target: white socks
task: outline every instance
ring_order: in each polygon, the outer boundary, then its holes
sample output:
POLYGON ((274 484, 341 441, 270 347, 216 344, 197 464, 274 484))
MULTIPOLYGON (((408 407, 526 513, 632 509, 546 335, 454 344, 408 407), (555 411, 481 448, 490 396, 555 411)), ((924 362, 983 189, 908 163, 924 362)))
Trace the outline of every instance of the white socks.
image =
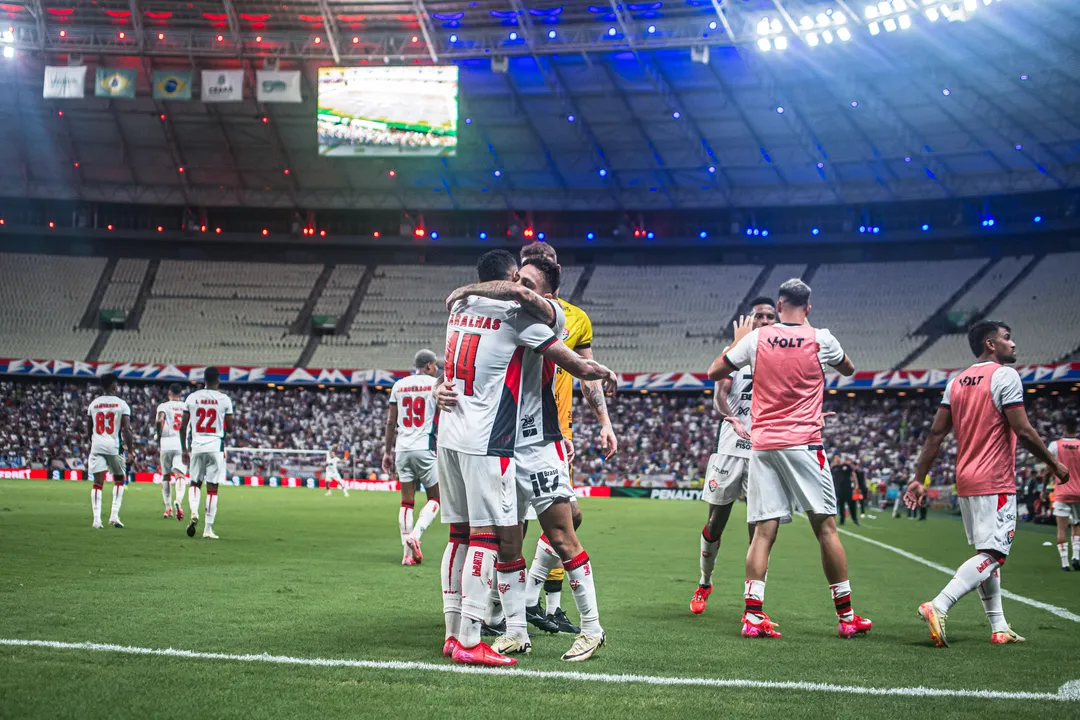
POLYGON ((119 513, 125 488, 123 483, 114 483, 113 494, 113 498, 110 519, 112 521, 119 521, 119 513))
POLYGON ((204 532, 208 533, 212 533, 212 527, 216 516, 216 512, 218 504, 218 495, 216 489, 212 491, 208 488, 206 499, 206 513, 204 521, 204 532))
POLYGON ((829 585, 834 602, 837 615, 840 620, 849 622, 854 619, 854 615, 851 605, 851 595, 850 582, 846 580, 839 583, 829 585))
POLYGON ((1073 535, 1072 540, 1072 559, 1076 560, 1080 560, 1080 535, 1073 535))
POLYGON ((711 585, 711 578, 716 562, 716 556, 720 542, 719 538, 712 540, 707 538, 705 529, 703 529, 700 539, 700 565, 701 575, 699 583, 702 587, 707 587, 711 585))
POLYGON ((560 609, 561 599, 561 590, 554 592, 545 592, 545 613, 551 615, 555 613, 560 609))
POLYGON ((439 511, 440 507, 439 501, 433 499, 427 501, 416 520, 415 526, 411 532, 418 541, 434 520, 439 511))
POLYGON ((1069 566, 1069 546, 1068 541, 1064 543, 1058 543, 1057 547, 1059 554, 1062 567, 1067 569, 1069 566))
MULTIPOLYGON (((555 551, 549 543, 546 536, 542 534, 539 539, 532 564, 529 569, 525 601, 527 607, 534 607, 538 605, 541 591, 550 572, 559 565, 560 559, 555 551)), ((554 610, 547 610, 547 612, 554 612, 554 610)))
POLYGON ((763 607, 763 603, 765 588, 765 580, 751 580, 747 579, 745 583, 744 597, 745 605, 744 615, 753 622, 760 623, 764 618, 763 607))
POLYGON ((166 477, 163 477, 161 484, 163 503, 167 511, 171 509, 171 484, 166 477))
POLYGON ((992 632, 1006 632, 1009 626, 1005 619, 1002 606, 1001 595, 1000 568, 995 567, 988 578, 980 584, 980 597, 986 615, 992 627, 992 632))
POLYGON ((456 525, 451 525, 450 537, 443 554, 440 572, 443 596, 443 608, 445 624, 445 638, 458 637, 461 613, 461 599, 462 571, 468 551, 468 526, 455 531, 456 525))
POLYGON ((185 478, 182 476, 173 476, 175 477, 173 493, 174 502, 182 505, 183 499, 185 496, 185 491, 187 486, 185 478))
POLYGON ((191 518, 193 520, 198 517, 199 513, 200 493, 200 487, 191 484, 188 489, 188 495, 191 518))
POLYGON ((399 530, 402 544, 404 547, 406 537, 410 534, 413 528, 413 503, 408 503, 403 501, 399 510, 399 530))
POLYGON ((525 594, 527 573, 524 557, 509 563, 495 562, 496 578, 496 584, 506 621, 506 634, 511 637, 523 643, 528 642, 528 636, 525 609, 525 594))
POLYGON ((944 614, 962 597, 973 590, 991 576, 998 564, 994 558, 984 553, 979 553, 968 560, 959 568, 953 578, 932 602, 937 612, 944 614))
POLYGON ((91 490, 91 496, 92 510, 94 518, 94 523, 100 525, 101 523, 102 485, 94 484, 91 490))
POLYGON ((462 574, 461 619, 457 638, 464 648, 473 648, 481 642, 481 624, 487 613, 488 601, 498 546, 497 535, 484 533, 471 535, 462 574))
POLYGON ((602 628, 599 623, 599 617, 595 591, 594 580, 588 555, 584 550, 579 555, 568 562, 564 562, 564 568, 569 578, 570 584, 580 617, 580 625, 582 633, 592 637, 599 637, 603 632, 602 628))

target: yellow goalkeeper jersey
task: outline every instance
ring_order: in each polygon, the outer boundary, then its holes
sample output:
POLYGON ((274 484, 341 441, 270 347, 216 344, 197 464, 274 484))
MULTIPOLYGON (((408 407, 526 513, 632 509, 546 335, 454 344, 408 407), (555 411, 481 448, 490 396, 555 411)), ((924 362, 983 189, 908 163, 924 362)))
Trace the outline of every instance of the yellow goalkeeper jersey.
MULTIPOLYGON (((593 336, 591 320, 585 312, 576 306, 560 298, 559 300, 566 317, 566 326, 560 338, 571 350, 580 351, 591 347, 593 336)), ((561 432, 565 438, 571 439, 573 418, 572 403, 573 380, 571 375, 560 368, 557 368, 554 388, 561 432)))

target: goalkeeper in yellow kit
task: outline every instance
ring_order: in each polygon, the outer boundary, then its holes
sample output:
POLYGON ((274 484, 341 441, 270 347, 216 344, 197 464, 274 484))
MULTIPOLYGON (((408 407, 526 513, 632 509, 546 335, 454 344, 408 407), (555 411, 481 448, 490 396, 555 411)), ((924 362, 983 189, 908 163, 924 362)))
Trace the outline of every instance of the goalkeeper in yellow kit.
MULTIPOLYGON (((528 608, 527 615, 530 622, 541 629, 550 631, 553 626, 558 626, 558 631, 575 635, 580 631, 568 619, 560 606, 564 570, 560 565, 550 571, 544 584, 545 608, 538 613, 536 607, 528 608)), ((572 350, 587 359, 592 359, 592 324, 587 314, 581 309, 563 299, 558 298, 566 317, 566 325, 560 339, 572 350)), ((573 415, 572 402, 573 378, 560 368, 556 368, 554 391, 559 419, 572 480, 575 453, 572 438, 573 415)), ((599 382, 582 382, 582 394, 594 412, 601 427, 599 439, 605 458, 610 459, 617 450, 617 439, 613 431, 602 386, 599 382)), ((557 255, 553 247, 543 242, 536 242, 522 248, 520 255, 522 261, 539 256, 557 264, 557 255)), ((573 523, 575 530, 581 525, 582 514, 574 496, 571 503, 573 523)), ((537 549, 533 564, 551 562, 552 556, 544 553, 542 547, 547 542, 540 542, 537 549)))

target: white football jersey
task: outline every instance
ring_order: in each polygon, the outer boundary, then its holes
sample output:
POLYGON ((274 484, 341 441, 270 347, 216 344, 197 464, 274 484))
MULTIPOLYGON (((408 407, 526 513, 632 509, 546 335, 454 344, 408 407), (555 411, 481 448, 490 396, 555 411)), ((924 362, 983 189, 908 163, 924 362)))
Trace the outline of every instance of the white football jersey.
POLYGON ((398 406, 395 452, 436 449, 436 438, 434 426, 434 420, 437 409, 433 391, 437 379, 422 373, 402 378, 396 381, 391 390, 389 402, 398 406))
POLYGON ((340 461, 339 457, 332 453, 328 453, 325 462, 325 472, 328 474, 337 474, 340 461))
MULTIPOLYGON (((749 433, 751 429, 751 410, 753 383, 753 377, 750 368, 746 367, 731 374, 732 383, 727 398, 728 405, 734 417, 741 421, 749 433)), ((750 441, 740 438, 735 432, 730 423, 722 421, 719 433, 716 453, 720 454, 746 458, 750 458, 752 446, 750 441)))
POLYGON ((121 432, 122 417, 126 416, 130 418, 131 413, 130 406, 122 399, 115 396, 107 395, 96 398, 91 402, 88 408, 88 414, 93 424, 93 432, 91 444, 91 454, 104 455, 119 455, 121 450, 121 432))
POLYGON ((189 413, 190 451, 194 453, 205 452, 224 452, 225 416, 233 414, 233 405, 231 399, 220 391, 204 388, 189 395, 185 402, 185 410, 189 413))
POLYGON ((181 422, 185 406, 183 401, 174 401, 170 400, 160 404, 157 409, 157 414, 164 414, 164 420, 162 424, 160 436, 160 449, 165 450, 181 450, 180 435, 181 422))
MULTIPOLYGON (((524 352, 522 362, 521 397, 516 445, 518 448, 560 441, 562 437, 554 391, 554 382, 557 366, 537 352, 524 352)), ((556 336, 561 336, 566 324, 565 314, 560 303, 551 301, 556 316, 555 325, 552 329, 556 336)))
POLYGON ((553 329, 524 312, 518 303, 499 301, 472 296, 455 304, 447 324, 445 370, 446 380, 453 383, 458 396, 458 406, 439 415, 438 446, 467 454, 509 458, 513 456, 518 433, 518 417, 523 359, 526 352, 540 352, 558 341, 553 329))

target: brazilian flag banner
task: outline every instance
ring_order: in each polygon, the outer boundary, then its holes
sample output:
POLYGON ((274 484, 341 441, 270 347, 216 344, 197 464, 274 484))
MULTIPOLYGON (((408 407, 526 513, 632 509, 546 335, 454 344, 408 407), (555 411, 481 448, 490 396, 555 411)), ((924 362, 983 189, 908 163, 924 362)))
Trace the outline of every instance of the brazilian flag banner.
POLYGON ((95 96, 113 98, 135 98, 136 73, 135 69, 126 69, 106 68, 98 67, 96 71, 95 96))
POLYGON ((152 76, 153 98, 163 100, 192 100, 192 73, 188 71, 153 71, 152 76))

